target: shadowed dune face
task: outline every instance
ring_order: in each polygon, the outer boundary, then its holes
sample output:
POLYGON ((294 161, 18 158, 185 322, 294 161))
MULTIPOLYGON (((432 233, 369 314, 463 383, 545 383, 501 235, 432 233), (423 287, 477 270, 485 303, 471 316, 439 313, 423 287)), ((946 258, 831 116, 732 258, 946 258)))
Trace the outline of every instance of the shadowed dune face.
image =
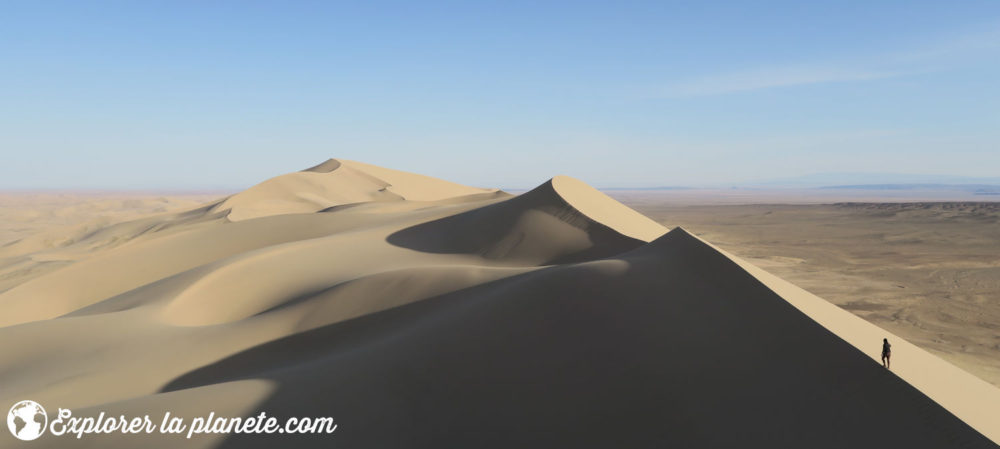
MULTIPOLYGON (((559 176, 516 198, 356 163, 332 160, 293 175, 341 176, 318 191, 311 178, 294 177, 235 195, 230 207, 208 206, 181 221, 173 216, 113 248, 0 291, 0 363, 17 369, 0 370, 0 402, 27 397, 51 407, 73 408, 76 415, 207 415, 333 416, 341 427, 335 434, 309 437, 207 435, 183 442, 199 447, 538 447, 991 447, 1000 430, 989 418, 1000 412, 1000 391, 900 341, 900 356, 923 363, 888 373, 860 348, 873 329, 856 329, 850 320, 810 302, 766 274, 678 228, 670 232, 576 180, 559 176), (307 198, 335 186, 339 197, 307 198), (398 196, 386 201, 379 188, 398 196)), ((179 439, 168 434, 131 439, 118 436, 39 440, 38 447, 177 447, 179 439)))
MULTIPOLYGON (((925 396, 807 318, 727 258, 678 229, 652 244, 614 259, 554 267, 501 280, 269 343, 182 376, 165 387, 165 392, 262 376, 276 383, 278 391, 259 409, 289 413, 337 411, 346 430, 339 442, 352 446, 386 447, 403 442, 408 447, 870 447, 992 447, 991 443, 925 396), (315 394, 325 399, 321 405, 307 399, 315 394)), ((268 441, 237 436, 226 447, 267 446, 268 441)))

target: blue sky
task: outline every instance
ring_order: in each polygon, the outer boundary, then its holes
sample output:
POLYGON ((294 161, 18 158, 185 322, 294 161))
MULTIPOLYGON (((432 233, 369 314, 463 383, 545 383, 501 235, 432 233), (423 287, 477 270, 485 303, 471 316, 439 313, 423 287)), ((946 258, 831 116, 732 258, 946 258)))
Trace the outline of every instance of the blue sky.
POLYGON ((1000 176, 1000 1, 948 2, 452 2, 47 2, 5 2, 0 19, 0 188, 54 188, 171 189, 238 188, 333 157, 352 159, 482 186, 529 187, 557 174, 569 174, 597 186, 716 185, 824 172, 865 172, 1000 176))

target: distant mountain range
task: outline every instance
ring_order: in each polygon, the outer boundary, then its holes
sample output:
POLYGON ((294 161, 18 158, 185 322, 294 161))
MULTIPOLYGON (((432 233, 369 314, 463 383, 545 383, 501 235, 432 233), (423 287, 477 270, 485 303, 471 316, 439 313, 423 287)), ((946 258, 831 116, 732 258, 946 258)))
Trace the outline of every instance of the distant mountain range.
MULTIPOLYGON (((890 173, 819 173, 792 177, 722 184, 660 186, 646 187, 623 187, 619 186, 601 187, 604 191, 674 191, 708 189, 759 190, 784 189, 865 190, 920 190, 957 191, 985 195, 1000 195, 1000 177, 968 177, 948 175, 921 175, 890 173)), ((506 189, 512 191, 528 190, 527 189, 506 189)))
POLYGON ((620 190, 640 191, 651 190, 688 190, 697 189, 696 187, 678 186, 657 186, 653 187, 611 187, 601 188, 601 190, 613 191, 620 190))
POLYGON ((819 189, 867 190, 946 190, 966 192, 972 193, 978 195, 1000 195, 1000 185, 980 184, 861 184, 859 185, 850 185, 828 186, 819 187, 819 189))
POLYGON ((966 187, 987 188, 1000 186, 1000 177, 971 177, 948 175, 923 175, 891 173, 851 173, 819 173, 800 176, 739 183, 735 186, 744 187, 792 188, 841 188, 892 189, 920 189, 927 188, 938 189, 944 186, 961 186, 966 187))

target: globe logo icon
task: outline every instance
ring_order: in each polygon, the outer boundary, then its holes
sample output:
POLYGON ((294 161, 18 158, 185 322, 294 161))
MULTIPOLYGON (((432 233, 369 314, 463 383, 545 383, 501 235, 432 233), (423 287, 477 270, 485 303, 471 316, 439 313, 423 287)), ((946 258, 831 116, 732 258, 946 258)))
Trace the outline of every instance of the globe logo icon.
POLYGON ((44 408, 39 404, 33 401, 25 400, 14 404, 8 413, 7 422, 10 432, 17 438, 21 440, 28 441, 34 440, 43 434, 47 426, 47 414, 44 408))

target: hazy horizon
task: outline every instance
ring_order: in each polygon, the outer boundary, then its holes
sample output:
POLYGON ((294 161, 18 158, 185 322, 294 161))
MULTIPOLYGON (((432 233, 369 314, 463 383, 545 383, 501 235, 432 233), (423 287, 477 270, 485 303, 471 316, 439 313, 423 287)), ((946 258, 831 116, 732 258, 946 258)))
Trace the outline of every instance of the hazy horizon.
MULTIPOLYGON (((601 190, 648 191, 667 190, 725 190, 729 189, 790 191, 868 187, 874 190, 891 186, 913 189, 930 189, 943 190, 968 187, 987 187, 1000 188, 1000 177, 973 177, 888 173, 813 173, 794 177, 757 179, 709 184, 635 186, 624 183, 593 186, 601 190)), ((132 188, 128 187, 64 187, 58 186, 36 187, 0 187, 0 192, 15 193, 19 192, 111 194, 120 193, 178 194, 235 193, 283 173, 277 173, 246 185, 234 186, 149 187, 132 188)), ((531 185, 487 185, 469 184, 479 187, 497 188, 514 191, 529 190, 560 173, 556 173, 548 177, 539 179, 531 185)), ((407 171, 398 167, 385 167, 407 171)))
MULTIPOLYGON (((692 184, 633 185, 626 180, 622 182, 593 186, 602 190, 666 190, 683 189, 698 190, 753 189, 768 190, 809 190, 835 188, 894 186, 914 188, 946 188, 973 186, 1000 187, 1000 177, 972 177, 949 175, 865 172, 821 172, 788 177, 734 180, 727 182, 692 184)), ((235 193, 271 178, 285 174, 284 172, 274 174, 243 185, 189 185, 156 187, 106 186, 72 186, 68 185, 9 187, 0 186, 0 192, 83 193, 98 194, 107 193, 111 194, 125 192, 133 193, 170 194, 235 193)), ((571 175, 563 173, 553 173, 530 184, 518 185, 485 185, 473 183, 467 185, 517 191, 528 190, 557 175, 571 175)), ((404 168, 392 166, 386 168, 413 172, 404 168)))

